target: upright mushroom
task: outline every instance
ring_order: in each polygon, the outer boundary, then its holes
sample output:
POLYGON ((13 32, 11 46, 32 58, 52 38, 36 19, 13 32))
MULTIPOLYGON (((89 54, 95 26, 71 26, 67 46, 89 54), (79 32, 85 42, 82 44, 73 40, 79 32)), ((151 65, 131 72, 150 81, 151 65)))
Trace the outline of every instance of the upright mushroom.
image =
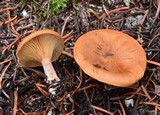
POLYGON ((104 83, 110 84, 115 86, 126 87, 131 85, 135 83, 143 77, 146 67, 146 56, 145 52, 139 43, 133 38, 128 35, 118 31, 107 29, 104 29, 100 30, 94 30, 87 33, 81 36, 76 42, 74 48, 74 56, 75 60, 86 74, 87 74, 95 79, 104 83))
POLYGON ((60 55, 64 47, 63 39, 62 38, 57 32, 50 30, 40 30, 35 32, 34 32, 29 35, 22 40, 18 46, 16 53, 18 61, 19 64, 25 67, 33 67, 40 66, 42 65, 48 81, 57 80, 58 82, 59 78, 56 73, 52 65, 52 62, 56 60, 60 55))

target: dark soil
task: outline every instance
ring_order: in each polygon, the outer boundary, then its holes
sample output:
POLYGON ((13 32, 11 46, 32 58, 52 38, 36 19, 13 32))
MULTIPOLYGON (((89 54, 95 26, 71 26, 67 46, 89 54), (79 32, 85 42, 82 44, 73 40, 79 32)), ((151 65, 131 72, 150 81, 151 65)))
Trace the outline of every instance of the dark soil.
POLYGON ((142 45, 146 52, 147 58, 149 60, 160 62, 160 16, 156 14, 160 7, 157 1, 160 0, 130 0, 129 6, 127 9, 127 2, 123 2, 123 0, 102 0, 96 0, 76 1, 76 4, 69 0, 65 9, 56 14, 52 15, 48 14, 48 0, 33 0, 29 1, 21 0, 25 2, 20 5, 20 0, 1 0, 0 5, 0 74, 3 78, 2 83, 2 87, 0 93, 0 115, 8 115, 12 114, 23 115, 21 114, 30 115, 55 115, 64 114, 71 115, 69 114, 82 115, 101 115, 106 114, 125 115, 160 115, 160 68, 155 65, 148 64, 144 77, 138 82, 132 86, 126 88, 116 87, 106 84, 98 82, 85 74, 82 71, 76 63, 72 56, 72 52, 75 41, 83 34, 89 31, 97 29, 103 29, 107 28, 121 31, 135 38, 142 45), (21 40, 23 38, 35 30, 45 29, 45 28, 54 30, 64 36, 71 32, 65 39, 65 50, 69 54, 63 53, 56 62, 52 62, 57 73, 61 80, 58 84, 50 84, 46 83, 46 77, 44 74, 42 67, 30 68, 24 68, 18 65, 15 52, 18 44, 21 40), (57 87, 56 95, 49 94, 48 89, 57 87), (127 106, 125 102, 126 100, 134 101, 133 105, 127 106), (21 13, 27 11, 27 16, 21 13))

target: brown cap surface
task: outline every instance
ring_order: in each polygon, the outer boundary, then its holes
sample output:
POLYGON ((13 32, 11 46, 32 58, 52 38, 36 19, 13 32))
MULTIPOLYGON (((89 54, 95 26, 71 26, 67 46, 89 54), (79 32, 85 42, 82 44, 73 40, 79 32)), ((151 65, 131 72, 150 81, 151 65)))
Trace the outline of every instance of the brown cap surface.
POLYGON ((50 30, 39 30, 37 31, 32 33, 23 39, 18 46, 16 53, 18 60, 19 64, 26 67, 34 67, 43 65, 41 63, 41 59, 49 57, 51 60, 52 61, 56 60, 60 55, 64 47, 63 39, 62 38, 57 32, 50 30))
POLYGON ((102 82, 116 86, 125 87, 129 86, 135 83, 143 77, 146 67, 146 56, 145 52, 139 43, 134 39, 128 35, 118 31, 106 29, 102 30, 94 30, 87 33, 81 36, 76 42, 74 48, 74 57, 76 61, 85 73, 97 80, 102 82))

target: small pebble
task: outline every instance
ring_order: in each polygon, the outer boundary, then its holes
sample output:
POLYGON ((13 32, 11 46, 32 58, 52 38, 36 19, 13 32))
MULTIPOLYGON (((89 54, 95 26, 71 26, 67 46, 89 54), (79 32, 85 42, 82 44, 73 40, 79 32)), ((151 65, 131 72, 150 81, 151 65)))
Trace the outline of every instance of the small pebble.
POLYGON ((49 91, 53 96, 56 94, 56 88, 50 88, 49 91))
POLYGON ((23 10, 21 13, 22 17, 27 18, 25 17, 29 17, 29 15, 26 10, 23 10))
POLYGON ((124 1, 125 4, 128 8, 130 4, 130 0, 124 0, 124 1))
POLYGON ((48 111, 47 115, 55 115, 52 111, 51 109, 50 111, 48 111))
POLYGON ((126 107, 133 107, 134 105, 134 100, 132 99, 127 99, 123 102, 125 102, 126 107))

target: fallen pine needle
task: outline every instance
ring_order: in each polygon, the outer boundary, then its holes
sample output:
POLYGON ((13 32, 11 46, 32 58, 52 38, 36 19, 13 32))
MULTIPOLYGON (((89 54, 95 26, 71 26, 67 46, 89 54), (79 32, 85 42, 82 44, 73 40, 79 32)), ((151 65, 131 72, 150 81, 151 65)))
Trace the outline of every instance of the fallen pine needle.
POLYGON ((118 100, 119 103, 122 110, 123 115, 127 115, 126 114, 125 110, 120 100, 118 100))
POLYGON ((96 105, 91 105, 91 107, 99 111, 106 113, 110 115, 113 115, 113 113, 109 111, 99 107, 95 106, 96 105))
POLYGON ((15 17, 9 20, 5 21, 5 24, 11 23, 13 21, 18 17, 16 15, 15 17))
POLYGON ((128 7, 120 7, 122 8, 118 8, 108 11, 108 14, 117 12, 122 10, 126 10, 130 8, 128 7))
POLYGON ((18 98, 17 89, 15 89, 14 94, 14 102, 13 115, 16 115, 17 111, 17 106, 18 98))
POLYGON ((160 63, 154 61, 148 60, 147 59, 147 63, 155 65, 160 67, 160 63))
POLYGON ((11 48, 12 46, 13 45, 18 41, 20 37, 17 36, 15 40, 10 44, 3 49, 2 54, 4 54, 6 50, 11 48))
POLYGON ((2 80, 5 74, 11 63, 11 60, 6 67, 4 69, 1 75, 0 80, 0 89, 2 89, 2 80))
POLYGON ((79 77, 80 77, 78 86, 77 87, 75 90, 75 91, 72 92, 71 96, 79 89, 82 83, 83 79, 83 73, 81 68, 79 66, 79 73, 80 73, 79 77))
POLYGON ((69 36, 68 38, 64 40, 64 45, 66 43, 73 38, 73 36, 69 36))
POLYGON ((153 102, 139 102, 139 104, 144 104, 148 105, 157 106, 158 110, 160 110, 160 104, 153 102))
MULTIPOLYGON (((12 21, 13 21, 10 14, 10 10, 6 10, 9 22, 10 22, 10 25, 12 30, 11 31, 15 34, 19 36, 19 33, 15 30, 14 25, 12 21)), ((15 18, 16 18, 16 17, 15 16, 15 18)), ((14 18, 13 17, 13 19, 14 19, 14 18)))
POLYGON ((48 97, 49 95, 46 91, 42 89, 42 87, 45 88, 47 86, 37 83, 35 83, 35 85, 39 90, 45 97, 48 97))
POLYGON ((93 14, 97 17, 96 18, 100 20, 102 18, 99 17, 97 11, 96 13, 93 9, 89 9, 86 11, 93 14))
POLYGON ((8 10, 14 10, 18 7, 7 7, 7 8, 0 10, 0 13, 4 12, 8 10))
POLYGON ((2 61, 1 63, 0 61, 0 65, 1 65, 8 62, 12 60, 14 58, 10 58, 10 59, 2 61))
POLYGON ((62 54, 66 55, 72 58, 74 58, 73 55, 65 51, 62 51, 62 54))
POLYGON ((76 110, 73 110, 68 113, 65 114, 67 115, 73 115, 73 112, 76 110))
POLYGON ((82 88, 80 88, 77 90, 78 92, 84 90, 95 87, 99 87, 99 85, 97 84, 91 84, 93 85, 86 86, 82 88))
POLYGON ((143 85, 141 85, 141 88, 144 93, 149 100, 151 100, 151 98, 149 94, 143 85))
POLYGON ((72 33, 73 35, 73 30, 71 30, 68 34, 64 35, 63 38, 64 39, 68 38, 72 33))
POLYGON ((70 17, 69 15, 65 20, 64 25, 62 27, 61 36, 63 36, 64 32, 64 30, 68 21, 70 17))
MULTIPOLYGON (((146 10, 144 13, 144 15, 141 22, 141 25, 143 25, 144 22, 149 12, 149 10, 146 10)), ((143 31, 142 30, 142 26, 141 26, 139 26, 139 32, 143 31)))

